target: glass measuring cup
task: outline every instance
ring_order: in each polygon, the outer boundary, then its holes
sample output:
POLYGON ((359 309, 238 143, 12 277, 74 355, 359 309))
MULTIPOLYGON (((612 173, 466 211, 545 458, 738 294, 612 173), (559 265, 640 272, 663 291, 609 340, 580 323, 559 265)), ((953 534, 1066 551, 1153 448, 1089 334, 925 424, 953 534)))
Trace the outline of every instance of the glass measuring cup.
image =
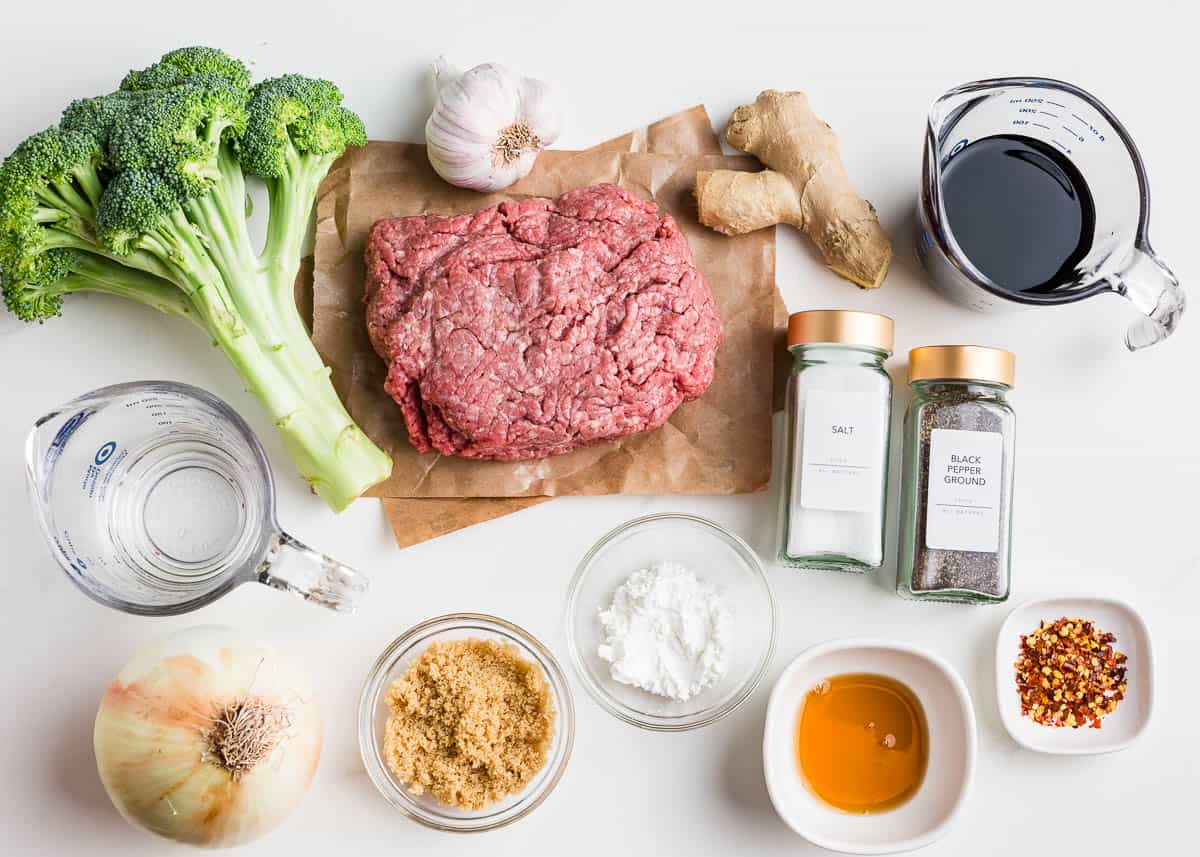
POLYGON ((168 382, 134 382, 105 387, 72 400, 37 421, 26 443, 27 479, 36 513, 53 555, 74 583, 96 601, 123 611, 145 615, 174 615, 202 607, 247 581, 258 581, 338 611, 351 611, 367 584, 362 574, 311 549, 281 530, 275 519, 275 490, 265 451, 247 424, 224 402, 197 387, 168 382))
POLYGON ((1172 334, 1185 308, 1185 296, 1174 274, 1154 253, 1148 238, 1149 192, 1144 164, 1126 130, 1105 106, 1087 92, 1061 81, 1038 78, 1006 78, 977 81, 952 89, 934 103, 928 119, 919 207, 918 252, 935 285, 950 297, 977 310, 988 311, 1022 305, 1050 305, 1068 303, 1109 292, 1125 296, 1143 315, 1126 332, 1126 344, 1132 351, 1157 343, 1172 334), (948 223, 942 192, 942 176, 951 160, 974 141, 1003 134, 1020 135, 1052 146, 1075 166, 1085 180, 1094 205, 1094 222, 1089 251, 1046 290, 1018 292, 1000 287, 975 266, 959 246, 948 223))

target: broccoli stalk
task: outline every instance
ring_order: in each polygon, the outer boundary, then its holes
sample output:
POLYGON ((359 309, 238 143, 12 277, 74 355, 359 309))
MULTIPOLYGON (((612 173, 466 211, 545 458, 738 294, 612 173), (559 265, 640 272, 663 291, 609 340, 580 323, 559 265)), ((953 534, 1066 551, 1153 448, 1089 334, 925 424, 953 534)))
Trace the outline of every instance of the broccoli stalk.
POLYGON ((97 292, 138 301, 164 313, 195 322, 196 314, 191 304, 175 286, 160 278, 132 268, 125 268, 111 263, 101 257, 81 255, 69 273, 55 283, 59 294, 84 291, 97 292))
POLYGON ((93 291, 129 298, 198 324, 224 353, 274 420, 290 455, 315 491, 338 511, 390 472, 390 461, 352 421, 337 395, 294 303, 293 285, 317 187, 345 146, 366 143, 361 121, 341 105, 341 92, 331 83, 289 75, 251 86, 244 65, 212 48, 188 48, 170 53, 149 69, 129 73, 116 93, 73 103, 58 126, 27 139, 0 167, 0 279, 7 307, 21 318, 39 321, 59 314, 66 293, 93 291), (266 244, 260 255, 252 245, 245 217, 245 172, 261 176, 267 184, 271 206, 266 244))

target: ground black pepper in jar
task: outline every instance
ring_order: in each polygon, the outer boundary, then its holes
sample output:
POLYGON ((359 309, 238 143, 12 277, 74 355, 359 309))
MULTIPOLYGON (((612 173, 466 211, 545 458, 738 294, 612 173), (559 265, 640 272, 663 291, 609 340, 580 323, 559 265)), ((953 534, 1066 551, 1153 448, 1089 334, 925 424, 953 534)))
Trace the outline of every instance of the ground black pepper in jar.
POLYGON ((1010 579, 1011 505, 1014 460, 1015 415, 1005 398, 1013 383, 1015 357, 1008 351, 978 346, 929 346, 910 352, 909 381, 914 394, 906 415, 902 477, 900 545, 896 591, 907 598, 975 603, 1000 603, 1008 598, 1010 579))

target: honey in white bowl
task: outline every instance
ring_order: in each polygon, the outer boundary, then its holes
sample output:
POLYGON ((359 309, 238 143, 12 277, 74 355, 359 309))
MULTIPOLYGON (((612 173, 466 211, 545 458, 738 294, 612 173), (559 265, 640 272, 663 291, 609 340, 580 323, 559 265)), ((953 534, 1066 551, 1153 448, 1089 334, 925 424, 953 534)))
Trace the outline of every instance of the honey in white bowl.
POLYGON ((873 814, 891 810, 907 802, 919 789, 927 768, 929 738, 924 712, 918 697, 904 684, 887 676, 871 674, 841 674, 822 681, 807 693, 797 719, 796 750, 800 773, 808 788, 826 804, 852 814, 873 814))

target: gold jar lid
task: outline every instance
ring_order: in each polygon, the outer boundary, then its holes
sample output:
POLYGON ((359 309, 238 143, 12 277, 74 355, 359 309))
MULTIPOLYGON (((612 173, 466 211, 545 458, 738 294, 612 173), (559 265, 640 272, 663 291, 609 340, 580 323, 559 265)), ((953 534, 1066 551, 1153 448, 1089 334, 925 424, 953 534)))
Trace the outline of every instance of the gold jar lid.
POLYGON ((891 354, 894 348, 894 324, 891 318, 875 313, 847 310, 810 310, 789 315, 787 342, 788 348, 802 344, 832 343, 861 346, 879 349, 891 354))
POLYGON ((1007 350, 991 347, 971 345, 940 345, 921 347, 911 350, 909 355, 908 378, 909 383, 924 380, 971 380, 1013 386, 1015 373, 1015 355, 1007 350))

